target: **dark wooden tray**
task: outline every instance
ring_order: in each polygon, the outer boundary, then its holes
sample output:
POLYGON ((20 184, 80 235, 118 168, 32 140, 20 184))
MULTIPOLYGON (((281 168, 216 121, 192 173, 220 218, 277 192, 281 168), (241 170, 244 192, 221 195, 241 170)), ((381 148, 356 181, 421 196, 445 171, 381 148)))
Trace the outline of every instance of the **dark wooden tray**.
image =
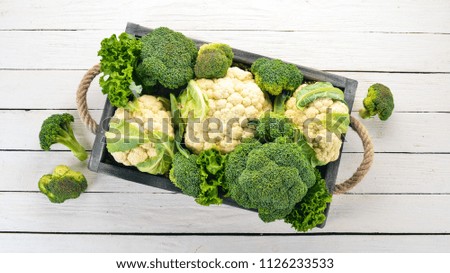
MULTIPOLYGON (((105 133, 108 129, 108 125, 109 119, 114 115, 115 109, 107 100, 102 114, 99 132, 97 133, 89 161, 88 168, 92 171, 114 176, 131 181, 147 185, 174 192, 181 192, 178 188, 174 186, 168 178, 164 176, 153 175, 141 172, 134 167, 128 167, 116 162, 108 152, 106 148, 105 133)), ((344 91, 346 102, 351 113, 357 87, 357 81, 355 80, 336 75, 311 68, 295 64, 304 74, 305 80, 314 81, 327 81, 344 91)), ((328 189, 332 192, 335 184, 340 162, 340 155, 337 160, 319 168, 326 181, 328 189)), ((250 65, 257 59, 263 57, 268 57, 236 49, 233 49, 234 55, 234 62, 243 64, 250 65)), ((133 23, 128 23, 126 29, 127 33, 140 37, 152 31, 153 30, 133 23)), ((229 198, 224 198, 223 203, 229 205, 239 207, 234 201, 229 198)), ((208 42, 193 39, 198 46, 208 42)), ((329 205, 325 213, 328 214, 329 205)), ((324 227, 324 223, 319 227, 324 227)), ((343 149, 344 141, 341 150, 343 149)))

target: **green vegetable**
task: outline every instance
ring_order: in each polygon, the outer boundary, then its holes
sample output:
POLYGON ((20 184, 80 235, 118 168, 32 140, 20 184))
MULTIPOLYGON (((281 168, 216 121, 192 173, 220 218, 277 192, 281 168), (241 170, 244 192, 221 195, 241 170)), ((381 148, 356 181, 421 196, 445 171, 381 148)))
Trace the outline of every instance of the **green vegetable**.
POLYGON ((200 185, 200 193, 196 199, 196 202, 202 205, 219 204, 223 203, 220 197, 220 190, 223 184, 224 174, 224 168, 226 160, 226 155, 222 155, 219 151, 213 149, 209 149, 201 152, 197 159, 197 165, 199 166, 202 176, 205 178, 200 185))
POLYGON ((141 38, 142 46, 141 57, 142 61, 138 66, 137 73, 144 86, 149 87, 155 86, 158 83, 169 89, 175 89, 185 86, 194 77, 194 73, 193 69, 197 55, 197 48, 194 42, 180 33, 165 27, 159 27, 141 38))
POLYGON ((88 185, 86 179, 82 173, 72 170, 68 166, 60 165, 54 169, 53 174, 47 174, 41 177, 39 181, 38 186, 41 192, 46 195, 51 202, 56 203, 61 203, 68 199, 75 198, 79 197, 81 193, 85 191, 88 185))
POLYGON ((280 60, 272 60, 265 58, 260 58, 253 63, 251 67, 251 71, 255 76, 255 81, 260 88, 264 91, 268 92, 272 95, 278 95, 284 90, 293 92, 302 83, 303 79, 303 75, 299 69, 295 65, 286 63, 280 60))
POLYGON ((363 101, 364 108, 359 111, 360 116, 365 119, 370 118, 376 115, 383 121, 387 120, 391 115, 393 111, 394 107, 394 100, 393 95, 390 89, 386 86, 380 83, 376 83, 369 87, 367 96, 363 101))
POLYGON ((315 107, 314 102, 318 99, 331 99, 333 102, 338 101, 345 105, 345 109, 344 109, 336 104, 336 108, 341 108, 339 112, 331 106, 326 109, 325 108, 326 118, 321 120, 322 123, 327 130, 339 136, 344 133, 346 133, 350 123, 350 119, 344 96, 343 91, 335 87, 330 82, 316 82, 316 83, 302 87, 296 95, 296 105, 298 109, 304 109, 310 107, 315 107))
POLYGON ((186 157, 181 153, 179 152, 174 155, 171 171, 170 169, 169 177, 173 184, 177 187, 181 189, 184 194, 191 196, 195 198, 200 195, 200 185, 204 182, 205 178, 202 175, 201 171, 197 164, 197 160, 198 156, 194 154, 191 154, 186 157))
POLYGON ((175 154, 169 176, 174 185, 181 189, 183 193, 196 198, 195 201, 200 204, 206 206, 213 204, 222 204, 222 199, 220 196, 223 191, 224 169, 226 158, 227 157, 216 150, 210 149, 201 152, 198 156, 191 154, 187 156, 183 155, 188 151, 183 152, 179 152, 175 154))
POLYGON ((139 90, 140 86, 137 86, 133 80, 133 71, 136 66, 142 46, 141 42, 131 35, 126 33, 122 33, 117 40, 116 35, 103 39, 101 43, 101 48, 98 52, 98 54, 101 58, 100 65, 100 71, 104 73, 100 78, 100 84, 103 93, 108 95, 108 98, 111 104, 117 107, 125 107, 129 101, 133 96, 132 88, 139 90))
POLYGON ((193 118, 203 120, 206 116, 209 110, 208 98, 202 91, 195 80, 191 80, 188 85, 186 89, 182 91, 178 98, 180 114, 183 119, 193 118))
POLYGON ((259 120, 255 121, 250 121, 250 124, 256 124, 255 134, 255 138, 262 142, 273 142, 276 138, 281 137, 285 137, 294 142, 298 139, 299 135, 299 131, 293 123, 284 114, 284 105, 285 101, 289 98, 289 94, 287 92, 283 92, 275 98, 274 103, 274 110, 271 112, 266 112, 259 120))
POLYGON ((74 117, 71 114, 65 113, 61 114, 56 114, 52 115, 43 121, 39 135, 40 145, 43 150, 49 151, 51 146, 56 143, 59 143, 68 147, 79 160, 83 161, 87 159, 88 155, 85 149, 77 140, 74 134, 71 123, 74 121, 74 117))
POLYGON ((229 155, 230 158, 226 164, 225 172, 225 176, 230 192, 230 196, 240 205, 246 208, 252 208, 258 210, 260 218, 265 222, 270 222, 278 219, 282 219, 291 212, 295 205, 302 200, 306 193, 308 188, 312 187, 315 182, 314 170, 307 159, 304 157, 302 149, 295 143, 288 143, 285 138, 278 138, 275 142, 267 143, 260 146, 253 144, 242 144, 243 148, 239 147, 229 155), (248 157, 244 156, 248 151, 248 157))
POLYGON ((301 88, 300 92, 298 92, 296 96, 297 102, 297 108, 301 109, 305 107, 309 104, 317 99, 322 98, 329 98, 335 101, 340 101, 345 103, 344 93, 338 88, 334 87, 331 83, 327 82, 317 82, 315 83, 301 88))
POLYGON ((287 215, 284 219, 286 223, 290 223, 295 230, 305 232, 323 223, 326 219, 325 211, 327 207, 327 204, 331 202, 332 196, 328 191, 325 180, 321 176, 319 171, 315 169, 316 178, 316 182, 314 186, 309 189, 305 197, 298 203, 295 206, 291 213, 287 215))
POLYGON ((128 166, 135 166, 139 171, 154 174, 166 174, 170 169, 174 152, 174 134, 169 111, 165 108, 169 104, 168 100, 162 99, 148 95, 143 95, 128 104, 126 108, 117 108, 113 117, 109 123, 109 130, 105 133, 107 150, 114 158, 118 162, 128 166))
POLYGON ((216 78, 220 78, 224 77, 227 73, 228 68, 231 66, 233 59, 234 55, 230 46, 220 43, 212 43, 208 44, 205 44, 200 47, 197 58, 196 63, 194 67, 194 71, 197 78, 205 78, 209 79, 216 78))

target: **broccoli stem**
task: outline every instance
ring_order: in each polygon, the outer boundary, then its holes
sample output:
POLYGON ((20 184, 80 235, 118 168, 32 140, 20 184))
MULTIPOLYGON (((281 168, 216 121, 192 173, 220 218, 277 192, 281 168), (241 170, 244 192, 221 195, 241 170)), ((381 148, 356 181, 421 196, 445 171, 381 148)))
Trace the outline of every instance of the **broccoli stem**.
POLYGON ((74 155, 81 161, 83 161, 87 159, 88 155, 85 149, 76 139, 71 128, 68 128, 68 131, 66 131, 61 129, 59 132, 59 136, 57 139, 58 142, 64 145, 71 150, 74 155))
POLYGON ((364 109, 360 109, 359 113, 360 115, 363 119, 367 119, 371 117, 371 116, 370 112, 363 108, 364 109))
POLYGON ((274 104, 274 108, 273 112, 277 114, 284 114, 285 110, 285 104, 286 100, 290 97, 290 94, 287 92, 285 91, 275 97, 274 104))

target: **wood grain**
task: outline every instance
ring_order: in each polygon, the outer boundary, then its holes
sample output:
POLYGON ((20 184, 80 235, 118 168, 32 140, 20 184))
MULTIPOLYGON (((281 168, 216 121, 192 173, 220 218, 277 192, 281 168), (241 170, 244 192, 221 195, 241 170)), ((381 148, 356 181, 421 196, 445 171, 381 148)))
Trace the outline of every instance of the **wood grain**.
POLYGON ((325 31, 346 32, 350 31, 383 32, 413 32, 450 33, 450 20, 448 14, 450 10, 450 5, 448 1, 436 0, 429 1, 421 0, 417 1, 399 0, 395 1, 359 0, 347 0, 331 1, 321 0, 309 1, 305 0, 259 1, 255 0, 241 1, 229 1, 224 4, 221 0, 206 1, 193 1, 167 0, 163 2, 149 1, 115 1, 113 8, 110 1, 100 0, 94 2, 86 0, 76 1, 65 0, 59 1, 43 0, 38 3, 27 1, 2 1, 2 13, 0 17, 0 23, 1 29, 31 29, 44 30, 65 29, 69 30, 90 29, 108 29, 116 31, 123 29, 125 22, 130 21, 150 27, 165 26, 181 30, 244 30, 308 31, 325 31))
MULTIPOLYGON (((306 32, 240 31, 182 31, 185 35, 197 39, 214 42, 220 41, 226 43, 235 48, 323 70, 378 71, 426 72, 450 72, 450 35, 438 34, 434 35, 424 34, 372 33, 306 32)), ((102 39, 110 36, 113 32, 106 30, 97 31, 10 31, 0 32, 0 40, 11 41, 18 41, 14 43, 0 43, 0 69, 87 69, 99 61, 97 54, 102 39), (15 58, 8 58, 11 52, 15 52, 15 58), (28 43, 33 40, 33 47, 28 43)))
POLYGON ((238 251, 243 252, 266 253, 270 252, 293 253, 338 253, 359 252, 392 253, 417 252, 440 253, 450 251, 450 235, 434 235, 430 236, 422 235, 345 235, 291 236, 207 236, 199 235, 195 236, 145 235, 109 235, 89 234, 85 235, 71 234, 0 234, 0 252, 47 252, 65 253, 69 252, 110 253, 121 253, 125 250, 135 253, 203 253, 210 252, 225 253, 238 251))
MULTIPOLYGON (((281 221, 265 223, 260 220, 256 213, 249 211, 224 205, 206 207, 198 205, 192 198, 181 194, 123 193, 85 193, 75 200, 69 200, 62 204, 52 204, 42 193, 14 192, 2 192, 0 196, 0 232, 12 231, 21 232, 55 232, 156 233, 239 233, 246 234, 275 233, 295 233, 288 224, 281 221)), ((338 232, 347 233, 450 233, 450 217, 443 217, 443 209, 450 207, 450 198, 446 195, 382 195, 334 195, 326 226, 322 229, 313 229, 310 233, 338 232)))

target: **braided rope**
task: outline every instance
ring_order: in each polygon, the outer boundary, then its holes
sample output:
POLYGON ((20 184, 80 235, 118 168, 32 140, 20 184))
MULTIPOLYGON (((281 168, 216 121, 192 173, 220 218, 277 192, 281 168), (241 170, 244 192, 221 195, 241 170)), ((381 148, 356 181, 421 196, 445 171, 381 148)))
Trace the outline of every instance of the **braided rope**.
POLYGON ((92 81, 100 72, 100 65, 96 64, 86 72, 81 81, 78 88, 76 96, 76 100, 78 112, 82 121, 88 128, 92 133, 96 134, 98 129, 98 125, 94 119, 93 119, 88 110, 87 100, 86 96, 90 85, 92 81))
POLYGON ((367 130, 361 122, 352 116, 350 116, 350 120, 351 124, 350 125, 362 140, 364 150, 363 159, 356 171, 350 178, 343 182, 335 185, 334 194, 341 194, 347 192, 355 186, 362 180, 369 170, 372 164, 374 155, 373 145, 370 137, 367 130))
MULTIPOLYGON (((350 116, 350 125, 362 140, 364 151, 363 159, 356 171, 350 178, 343 182, 335 185, 334 194, 341 194, 347 192, 359 183, 365 176, 372 165, 374 153, 373 149, 373 145, 367 130, 362 123, 352 116, 350 116)), ((76 98, 78 112, 82 121, 92 133, 96 134, 99 126, 89 113, 86 96, 90 85, 92 81, 100 72, 100 66, 97 64, 90 68, 83 77, 78 88, 76 98)))

